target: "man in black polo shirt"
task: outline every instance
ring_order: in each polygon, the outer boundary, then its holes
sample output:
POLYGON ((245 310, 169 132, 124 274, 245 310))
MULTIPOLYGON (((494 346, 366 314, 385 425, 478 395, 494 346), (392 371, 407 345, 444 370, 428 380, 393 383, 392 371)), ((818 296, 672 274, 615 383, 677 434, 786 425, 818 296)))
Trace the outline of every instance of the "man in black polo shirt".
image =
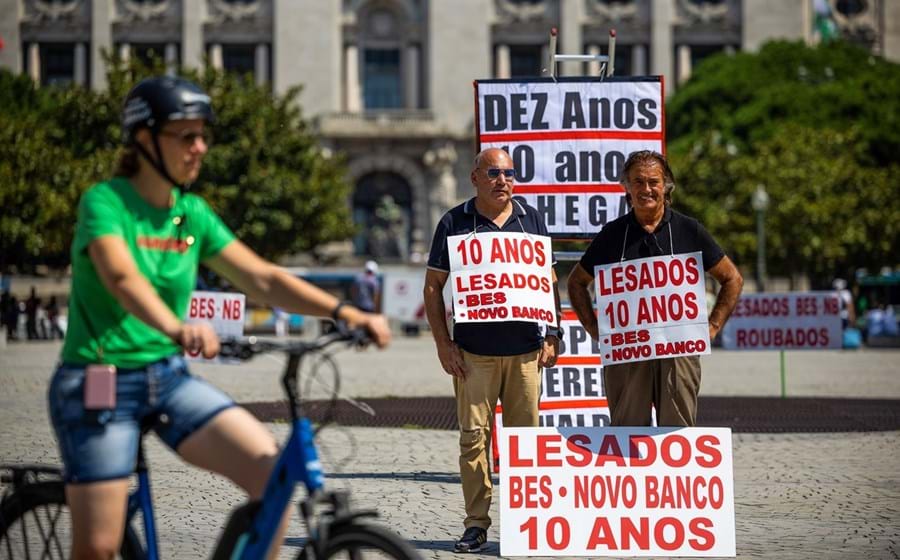
POLYGON ((454 547, 457 552, 476 552, 483 546, 490 523, 489 511, 492 495, 491 471, 488 464, 487 451, 490 443, 493 413, 498 397, 503 405, 503 425, 508 426, 537 426, 541 382, 539 368, 555 366, 561 332, 559 328, 559 298, 555 272, 551 275, 557 307, 557 326, 547 329, 547 336, 543 338, 537 323, 514 321, 482 323, 462 323, 454 326, 452 339, 448 329, 442 292, 450 272, 447 238, 453 235, 494 232, 528 233, 547 236, 546 226, 535 209, 512 198, 515 172, 510 156, 501 149, 487 149, 477 155, 470 178, 476 190, 476 196, 446 213, 437 225, 430 252, 424 292, 425 309, 442 367, 453 379, 460 430, 460 469, 467 516, 464 521, 465 531, 454 547))
MULTIPOLYGON (((606 225, 596 236, 568 278, 568 291, 571 304, 581 323, 594 339, 598 339, 598 320, 592 308, 591 286, 595 266, 648 257, 701 251, 704 268, 722 285, 716 302, 708 317, 710 341, 720 330, 736 305, 743 283, 742 277, 732 262, 698 221, 671 209, 671 193, 675 186, 674 177, 663 155, 651 151, 633 152, 625 163, 622 182, 632 211, 606 225)), ((697 397, 700 383, 700 363, 698 355, 609 365, 603 368, 605 388, 613 426, 649 426, 651 422, 651 403, 656 409, 658 426, 694 426, 696 422, 697 397)))

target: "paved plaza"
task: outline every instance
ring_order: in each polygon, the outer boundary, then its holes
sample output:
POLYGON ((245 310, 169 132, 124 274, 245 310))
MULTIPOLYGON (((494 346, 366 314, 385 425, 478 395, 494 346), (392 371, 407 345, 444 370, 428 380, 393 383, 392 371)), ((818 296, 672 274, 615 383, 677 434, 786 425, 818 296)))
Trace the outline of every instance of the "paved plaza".
MULTIPOLYGON (((733 434, 737 558, 900 558, 900 432, 816 434, 733 434)), ((453 541, 462 531, 463 508, 457 468, 457 437, 454 431, 328 427, 318 439, 330 487, 351 489, 356 506, 379 510, 382 522, 409 539, 426 558, 451 558, 453 541)), ((207 556, 229 510, 241 501, 241 495, 230 483, 185 465, 151 436, 147 443, 163 552, 165 559, 193 559, 207 556)), ((0 463, 59 462, 46 411, 45 388, 59 349, 59 343, 39 342, 0 346, 0 463)), ((892 399, 900 399, 900 350, 787 352, 787 395, 892 399)), ((363 399, 367 397, 451 396, 450 380, 441 372, 429 337, 398 339, 389 351, 341 352, 338 358, 343 369, 342 394, 363 399)), ((703 360, 703 395, 780 395, 778 352, 744 353, 718 351, 703 360)), ((196 364, 195 372, 213 381, 241 402, 276 400, 283 398, 277 381, 283 361, 280 356, 266 356, 242 366, 196 364)), ((499 516, 495 501, 489 547, 473 557, 495 557, 498 553, 499 516)), ((282 558, 295 558, 305 530, 298 524, 292 526, 282 558)), ((273 431, 282 439, 288 430, 285 424, 271 424, 273 431)))

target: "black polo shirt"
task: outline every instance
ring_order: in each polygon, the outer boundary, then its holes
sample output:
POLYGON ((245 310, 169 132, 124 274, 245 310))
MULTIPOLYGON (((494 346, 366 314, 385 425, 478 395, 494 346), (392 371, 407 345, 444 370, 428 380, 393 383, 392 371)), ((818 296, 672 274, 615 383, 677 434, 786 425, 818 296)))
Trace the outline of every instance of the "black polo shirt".
POLYGON ((672 254, 681 254, 702 251, 704 270, 708 270, 717 264, 725 255, 723 251, 701 224, 697 220, 666 207, 662 220, 653 233, 648 232, 638 223, 633 210, 609 223, 597 234, 580 260, 580 266, 592 276, 595 266, 618 262, 621 260, 624 246, 624 260, 630 260, 672 254))
MULTIPOLYGON (((442 218, 435 229, 427 267, 444 272, 450 271, 447 237, 456 235, 485 232, 523 232, 547 236, 546 227, 536 209, 519 200, 513 199, 514 210, 504 225, 500 228, 491 220, 477 212, 474 198, 449 210, 442 218)), ((516 321, 454 324, 452 335, 457 345, 469 353, 488 356, 511 356, 533 351, 541 347, 542 339, 541 328, 535 323, 516 321)))

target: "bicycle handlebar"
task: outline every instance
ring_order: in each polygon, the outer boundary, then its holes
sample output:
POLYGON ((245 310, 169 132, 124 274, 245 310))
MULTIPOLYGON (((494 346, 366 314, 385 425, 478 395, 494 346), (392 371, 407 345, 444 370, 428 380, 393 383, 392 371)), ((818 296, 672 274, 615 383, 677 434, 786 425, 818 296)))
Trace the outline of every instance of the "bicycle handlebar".
POLYGON ((223 339, 220 344, 219 356, 223 358, 231 358, 246 361, 259 354, 280 351, 292 356, 301 357, 308 353, 322 350, 334 343, 345 342, 355 346, 365 346, 372 340, 364 329, 349 329, 344 325, 339 323, 337 329, 330 333, 323 335, 312 341, 288 341, 266 340, 251 336, 244 339, 233 338, 229 339, 223 339))

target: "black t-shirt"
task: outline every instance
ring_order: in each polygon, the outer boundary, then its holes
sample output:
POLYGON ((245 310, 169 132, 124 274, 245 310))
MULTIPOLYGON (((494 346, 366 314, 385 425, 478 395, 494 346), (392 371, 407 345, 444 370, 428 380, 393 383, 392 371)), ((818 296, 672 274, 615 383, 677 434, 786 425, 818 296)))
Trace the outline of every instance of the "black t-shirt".
MULTIPOLYGON (((477 212, 473 198, 449 210, 442 218, 435 229, 427 267, 444 272, 450 271, 447 237, 455 235, 484 232, 499 232, 530 233, 544 236, 548 235, 545 225, 536 209, 518 200, 513 200, 513 211, 505 224, 501 228, 477 212)), ((539 327, 536 323, 517 321, 505 321, 485 323, 466 323, 454 324, 452 335, 457 345, 469 353, 488 356, 511 356, 533 351, 541 347, 543 338, 539 327)))
POLYGON ((633 210, 609 223, 597 234, 580 260, 580 264, 585 271, 593 275, 595 266, 618 262, 622 260, 624 247, 624 260, 632 260, 657 256, 688 253, 702 251, 704 270, 708 270, 717 264, 725 255, 723 251, 701 224, 696 220, 667 207, 662 220, 653 233, 647 232, 636 220, 633 210))

